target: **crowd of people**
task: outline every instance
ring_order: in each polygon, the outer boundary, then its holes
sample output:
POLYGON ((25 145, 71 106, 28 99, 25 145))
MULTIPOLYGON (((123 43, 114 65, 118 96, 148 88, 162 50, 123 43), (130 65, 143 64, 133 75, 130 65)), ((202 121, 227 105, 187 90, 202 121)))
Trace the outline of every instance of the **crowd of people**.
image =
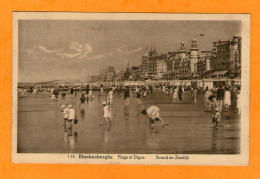
MULTIPOLYGON (((97 94, 99 96, 106 96, 106 100, 102 102, 103 108, 103 118, 100 123, 101 126, 106 121, 111 122, 111 109, 113 105, 113 95, 117 92, 119 96, 124 90, 123 98, 127 107, 130 103, 129 97, 136 97, 136 103, 139 105, 143 104, 141 99, 147 97, 154 92, 159 92, 171 98, 173 103, 182 103, 183 99, 183 95, 187 95, 191 96, 193 104, 198 102, 198 95, 204 94, 206 112, 212 112, 212 127, 217 128, 219 127, 219 123, 221 119, 221 112, 229 112, 231 103, 231 91, 235 96, 237 105, 238 113, 242 112, 241 111, 240 87, 219 86, 217 89, 210 89, 207 87, 204 88, 200 86, 182 86, 170 85, 166 84, 154 85, 142 85, 132 86, 112 85, 104 89, 104 87, 101 83, 99 89, 94 89, 98 91, 97 94)), ((57 100, 59 95, 63 98, 67 97, 72 98, 79 99, 80 103, 79 108, 87 101, 94 101, 93 88, 88 85, 84 88, 77 88, 73 87, 65 89, 52 87, 48 88, 35 87, 19 88, 18 93, 22 96, 26 94, 30 94, 51 93, 51 100, 57 100)), ((156 106, 151 106, 141 112, 149 117, 151 127, 155 127, 154 122, 157 121, 161 121, 163 127, 167 125, 162 119, 159 115, 160 109, 156 106)), ((64 113, 64 126, 70 126, 65 128, 72 128, 73 121, 76 118, 74 109, 71 104, 67 105, 62 105, 62 109, 64 113)))

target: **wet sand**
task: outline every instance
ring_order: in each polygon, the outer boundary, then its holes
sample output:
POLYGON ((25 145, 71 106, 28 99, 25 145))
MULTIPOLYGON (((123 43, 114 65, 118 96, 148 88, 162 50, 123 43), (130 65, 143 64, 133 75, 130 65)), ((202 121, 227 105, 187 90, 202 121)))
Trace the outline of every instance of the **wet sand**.
MULTIPOLYGON (((106 121, 103 126, 98 125, 102 119, 102 103, 105 99, 105 96, 99 96, 94 92, 95 97, 93 101, 85 102, 84 106, 79 107, 80 102, 79 97, 71 99, 68 95, 64 100, 59 96, 58 101, 52 101, 50 94, 31 95, 19 97, 18 102, 18 153, 112 153, 118 153, 169 154, 177 153, 188 154, 235 154, 240 153, 240 116, 235 113, 235 105, 231 105, 231 112, 222 112, 222 120, 218 129, 214 129, 210 127, 212 114, 205 112, 203 94, 199 95, 197 104, 192 103, 192 98, 188 93, 184 95, 183 102, 173 103, 171 97, 163 95, 160 91, 141 98, 142 104, 138 106, 135 95, 131 96, 129 106, 124 106, 123 94, 114 93, 112 109, 112 123, 106 121), (151 130, 149 126, 149 122, 148 117, 140 114, 141 110, 151 105, 155 105, 159 107, 161 111, 161 116, 169 125, 164 128, 159 127, 151 130), (60 104, 69 104, 73 105, 79 121, 74 127, 72 133, 74 137, 68 137, 68 130, 64 128, 64 124, 63 115, 59 108, 60 104), (70 145, 75 141, 75 145, 70 145)), ((155 124, 160 127, 160 121, 155 124)))

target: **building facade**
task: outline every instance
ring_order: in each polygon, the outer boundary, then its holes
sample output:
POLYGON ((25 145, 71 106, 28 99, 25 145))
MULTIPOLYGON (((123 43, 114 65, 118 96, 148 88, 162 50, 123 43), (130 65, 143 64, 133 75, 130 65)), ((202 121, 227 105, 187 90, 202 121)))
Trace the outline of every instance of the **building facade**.
POLYGON ((202 51, 199 56, 197 60, 197 74, 202 75, 203 75, 207 72, 211 71, 212 70, 211 65, 212 55, 212 51, 202 51))
POLYGON ((190 73, 190 67, 189 63, 190 65, 189 58, 188 59, 189 55, 189 54, 186 50, 185 43, 183 42, 182 41, 181 46, 180 48, 175 55, 174 61, 173 64, 173 72, 175 76, 176 77, 185 76, 190 73))
POLYGON ((192 42, 190 50, 189 63, 190 61, 190 73, 195 74, 197 73, 197 64, 199 55, 198 51, 197 42, 196 44, 196 39, 193 39, 192 42))
POLYGON ((222 41, 214 42, 214 43, 216 47, 216 55, 214 65, 215 70, 220 71, 225 71, 225 70, 230 72, 230 76, 239 76, 241 73, 241 37, 239 36, 232 36, 234 37, 227 41, 222 41))
POLYGON ((167 71, 167 63, 166 59, 162 59, 164 58, 160 59, 157 59, 156 62, 156 74, 157 76, 162 78, 163 77, 163 73, 164 75, 167 71))

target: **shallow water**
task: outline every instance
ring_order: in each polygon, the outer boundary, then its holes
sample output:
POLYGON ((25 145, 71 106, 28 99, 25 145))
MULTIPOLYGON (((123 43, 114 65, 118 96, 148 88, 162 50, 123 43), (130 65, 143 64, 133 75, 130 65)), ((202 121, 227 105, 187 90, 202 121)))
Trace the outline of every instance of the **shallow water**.
POLYGON ((157 92, 142 98, 142 104, 138 106, 135 96, 130 97, 130 105, 124 106, 123 94, 114 94, 112 109, 112 122, 105 121, 104 126, 98 125, 102 119, 102 103, 106 97, 95 94, 95 99, 90 101, 79 107, 80 102, 79 97, 71 99, 68 95, 64 100, 59 96, 58 101, 52 101, 50 94, 31 95, 19 97, 18 102, 18 152, 25 153, 67 153, 71 152, 80 153, 138 153, 151 154, 155 153, 168 154, 176 153, 199 154, 219 154, 240 153, 240 117, 234 113, 234 105, 231 109, 231 113, 222 112, 221 128, 217 129, 210 128, 211 120, 211 114, 204 112, 204 108, 203 95, 200 95, 197 104, 193 104, 189 95, 185 94, 182 103, 172 103, 172 98, 157 92), (155 105, 159 107, 161 111, 160 115, 169 125, 164 128, 160 127, 160 122, 156 122, 158 128, 150 129, 148 117, 140 114, 141 110, 151 105, 155 105), (64 127, 63 115, 59 108, 60 104, 72 104, 76 112, 78 119, 78 124, 74 125, 72 132, 64 127), (67 135, 72 133, 72 137, 67 135))

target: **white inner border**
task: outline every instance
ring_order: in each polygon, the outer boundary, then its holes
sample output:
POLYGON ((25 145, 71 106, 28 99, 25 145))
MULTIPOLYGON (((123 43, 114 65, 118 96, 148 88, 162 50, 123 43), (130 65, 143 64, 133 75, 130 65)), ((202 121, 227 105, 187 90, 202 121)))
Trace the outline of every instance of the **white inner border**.
MULTIPOLYGON (((232 166, 239 165, 249 165, 249 101, 250 93, 249 95, 250 87, 250 14, 189 14, 157 13, 85 13, 63 12, 13 12, 12 57, 12 162, 17 163, 72 163, 95 164, 147 164, 170 165, 228 165, 232 166), (241 153, 237 154, 223 155, 219 154, 215 155, 211 154, 188 154, 190 160, 156 160, 156 154, 144 154, 141 156, 145 156, 146 160, 136 160, 132 159, 124 160, 117 159, 117 154, 108 154, 113 156, 113 160, 95 159, 78 159, 78 154, 75 153, 76 159, 68 159, 68 154, 27 154, 17 153, 17 103, 18 65, 18 20, 217 20, 239 20, 242 24, 241 35, 242 39, 241 76, 241 137, 241 148, 240 146, 241 153)), ((167 154, 160 154, 160 156, 167 156, 167 154)), ((127 156, 133 156, 131 153, 127 156)), ((99 154, 103 156, 107 154, 99 154)), ((172 153, 168 155, 174 156, 172 153)), ((96 154, 90 154, 94 156, 96 154)))

